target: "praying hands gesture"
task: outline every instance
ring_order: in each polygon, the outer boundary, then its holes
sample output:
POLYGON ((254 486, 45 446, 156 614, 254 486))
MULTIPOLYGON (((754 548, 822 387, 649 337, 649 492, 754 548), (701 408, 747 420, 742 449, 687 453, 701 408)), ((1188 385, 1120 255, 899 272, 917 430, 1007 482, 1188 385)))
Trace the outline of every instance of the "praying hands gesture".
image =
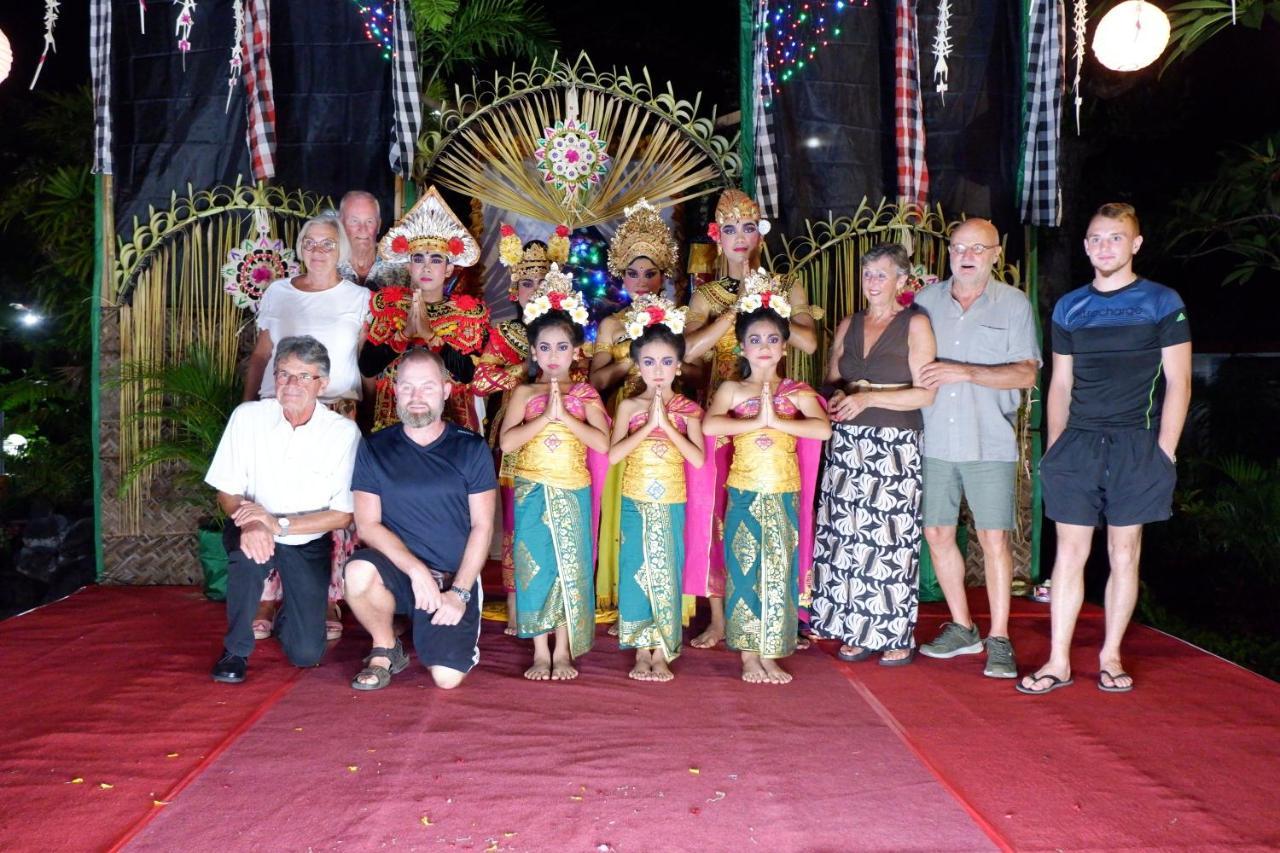
POLYGON ((760 398, 760 406, 757 418, 759 428, 774 428, 778 419, 774 405, 772 392, 768 382, 762 384, 762 392, 760 398))
POLYGON ((562 422, 566 414, 559 385, 558 380, 552 379, 550 383, 550 388, 548 402, 545 412, 548 420, 554 422, 562 422))
POLYGON ((646 435, 660 429, 669 436, 671 432, 671 426, 666 412, 665 403, 662 398, 661 391, 656 391, 649 412, 649 417, 645 427, 646 435))
POLYGON ((428 347, 434 350, 439 348, 442 343, 427 317, 421 289, 414 288, 412 295, 409 315, 405 331, 407 336, 413 339, 420 339, 425 341, 428 347))

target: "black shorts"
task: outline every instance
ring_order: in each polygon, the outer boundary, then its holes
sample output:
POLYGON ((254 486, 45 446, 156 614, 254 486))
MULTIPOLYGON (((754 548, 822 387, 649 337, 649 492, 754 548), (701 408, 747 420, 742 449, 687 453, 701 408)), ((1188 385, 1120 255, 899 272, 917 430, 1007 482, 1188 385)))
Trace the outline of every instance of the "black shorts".
POLYGON ((347 562, 366 561, 376 566, 383 584, 394 596, 396 614, 410 617, 412 621, 413 643, 420 662, 425 667, 441 666, 467 674, 479 661, 478 640, 480 631, 483 594, 479 578, 471 588, 472 596, 459 623, 451 626, 431 624, 432 614, 415 607, 415 598, 409 576, 397 568, 391 560, 379 551, 371 548, 362 548, 352 554, 347 562))
POLYGON ((1156 431, 1143 429, 1100 432, 1067 429, 1043 456, 1040 467, 1045 513, 1054 522, 1085 526, 1131 526, 1166 520, 1171 517, 1173 493, 1176 482, 1176 466, 1158 445, 1156 431))

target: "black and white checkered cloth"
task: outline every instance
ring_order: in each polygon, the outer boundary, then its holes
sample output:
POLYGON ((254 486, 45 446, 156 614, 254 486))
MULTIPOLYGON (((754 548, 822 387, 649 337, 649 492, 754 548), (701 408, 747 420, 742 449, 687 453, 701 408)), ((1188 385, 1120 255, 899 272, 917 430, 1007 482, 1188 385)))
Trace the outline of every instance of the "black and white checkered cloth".
POLYGON ((755 198, 761 209, 761 216, 772 217, 777 215, 779 206, 778 166, 772 134, 772 116, 769 110, 773 82, 768 63, 767 20, 769 0, 757 0, 754 22, 754 34, 753 83, 755 94, 753 108, 754 116, 755 198))
POLYGON ((111 0, 92 0, 90 11, 90 51, 94 115, 94 157, 93 172, 108 175, 113 173, 113 163, 111 151, 112 131, 110 104, 111 82, 111 0))
POLYGON ((411 177, 417 138, 422 125, 422 109, 417 66, 417 47, 407 0, 396 0, 393 28, 395 47, 392 72, 394 115, 390 153, 390 164, 393 171, 407 179, 411 177))
POLYGON ((1040 226, 1058 226, 1061 222, 1061 193, 1058 171, 1061 114, 1065 80, 1065 12, 1063 0, 1032 0, 1029 12, 1026 109, 1024 132, 1024 155, 1021 204, 1021 218, 1024 223, 1040 226))

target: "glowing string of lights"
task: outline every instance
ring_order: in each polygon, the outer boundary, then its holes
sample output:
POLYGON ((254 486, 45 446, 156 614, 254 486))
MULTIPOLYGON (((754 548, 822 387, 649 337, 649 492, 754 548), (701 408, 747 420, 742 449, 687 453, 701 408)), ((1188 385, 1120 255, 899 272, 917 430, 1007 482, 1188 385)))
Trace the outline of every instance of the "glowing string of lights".
POLYGON ((793 0, 770 10, 765 23, 768 30, 769 54, 769 67, 778 83, 786 82, 816 58, 819 49, 828 46, 830 39, 842 35, 837 19, 851 6, 867 7, 871 0, 793 0))
POLYGON ((394 2, 368 2, 368 0, 352 0, 362 19, 366 38, 380 48, 383 59, 390 61, 395 54, 394 47, 394 2))

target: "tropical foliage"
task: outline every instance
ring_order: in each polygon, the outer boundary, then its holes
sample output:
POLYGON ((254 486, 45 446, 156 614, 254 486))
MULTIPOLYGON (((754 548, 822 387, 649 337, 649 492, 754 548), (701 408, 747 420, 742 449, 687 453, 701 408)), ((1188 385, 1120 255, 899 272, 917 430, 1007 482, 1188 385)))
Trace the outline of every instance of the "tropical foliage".
POLYGON ((1223 284, 1247 282, 1260 272, 1280 272, 1280 159, 1277 155, 1280 137, 1278 132, 1248 146, 1234 146, 1221 154, 1219 168, 1209 180, 1189 186, 1175 203, 1172 221, 1174 232, 1168 251, 1186 260, 1218 255, 1225 262, 1223 284))
POLYGON ((1261 28, 1266 18, 1270 17, 1274 22, 1280 22, 1280 0, 1191 0, 1167 8, 1171 29, 1169 46, 1162 66, 1162 72, 1178 59, 1187 57, 1211 38, 1234 24, 1256 30, 1261 28))
POLYGON ((437 104, 446 98, 449 79, 459 68, 469 67, 478 62, 500 58, 539 58, 551 54, 555 47, 554 31, 538 5, 524 0, 410 0, 422 74, 423 91, 428 100, 437 104))
POLYGON ((235 371, 227 371, 209 348, 197 345, 191 348, 180 362, 157 367, 137 364, 124 364, 120 382, 137 384, 144 402, 143 409, 132 417, 150 427, 151 440, 145 442, 136 460, 124 474, 121 490, 126 491, 134 487, 141 478, 164 475, 175 500, 206 508, 212 518, 220 513, 204 478, 231 413, 240 400, 240 387, 235 371))

